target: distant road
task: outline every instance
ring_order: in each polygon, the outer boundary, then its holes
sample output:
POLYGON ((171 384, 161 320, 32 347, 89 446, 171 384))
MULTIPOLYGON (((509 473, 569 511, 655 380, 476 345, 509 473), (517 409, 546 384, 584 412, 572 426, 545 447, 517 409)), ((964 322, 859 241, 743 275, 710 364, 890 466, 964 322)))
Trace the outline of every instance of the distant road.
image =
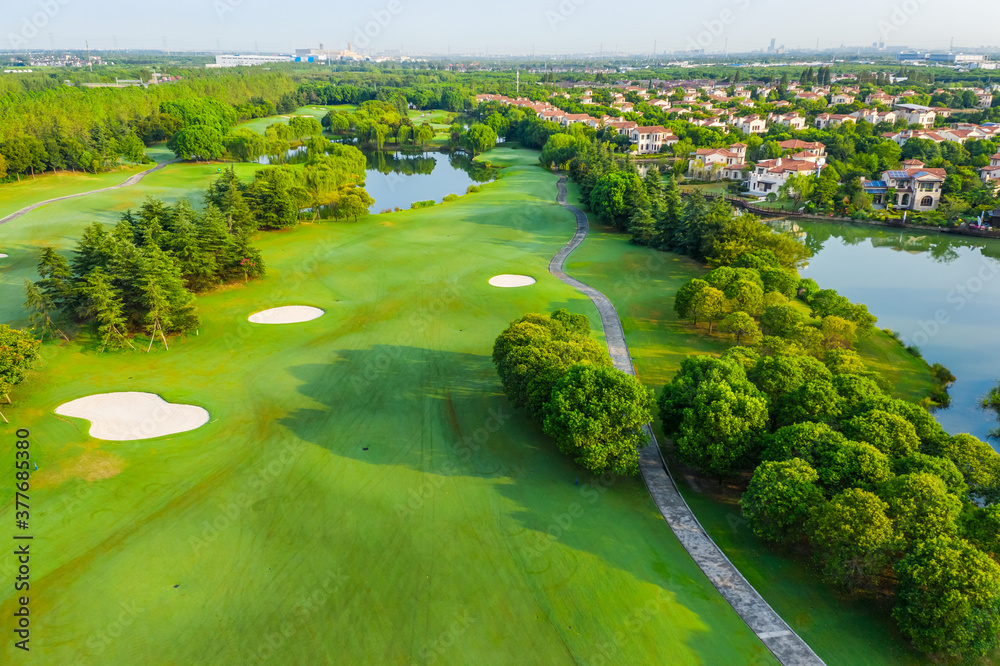
MULTIPOLYGON (((679 492, 664 462, 651 427, 648 423, 643 429, 649 438, 649 445, 640 451, 640 470, 651 496, 671 529, 688 553, 722 595, 769 650, 784 666, 823 666, 824 662, 809 647, 766 602, 711 539, 679 492)), ((599 291, 567 275, 564 271, 566 259, 585 239, 589 230, 589 222, 584 212, 566 202, 566 177, 558 181, 557 202, 575 214, 577 227, 574 237, 551 260, 548 271, 558 279, 586 294, 594 303, 600 315, 609 353, 616 368, 628 374, 636 376, 618 314, 609 299, 599 291)))
POLYGON ((169 165, 179 162, 181 159, 175 159, 162 163, 150 169, 131 176, 120 184, 89 191, 55 198, 49 199, 26 207, 1 219, 0 218, 0 225, 14 220, 38 208, 51 203, 90 195, 101 192, 132 186, 140 182, 144 177, 169 165))

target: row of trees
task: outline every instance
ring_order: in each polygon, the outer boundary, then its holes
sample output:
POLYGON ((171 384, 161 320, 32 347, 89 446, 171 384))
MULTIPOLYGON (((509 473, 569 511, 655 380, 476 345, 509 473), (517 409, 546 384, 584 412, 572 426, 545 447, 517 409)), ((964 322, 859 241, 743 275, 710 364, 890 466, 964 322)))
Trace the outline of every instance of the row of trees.
MULTIPOLYGON (((276 101, 295 88, 295 83, 277 72, 199 72, 194 76, 186 75, 184 81, 144 88, 90 88, 55 86, 7 92, 0 108, 0 180, 55 170, 74 170, 94 172, 116 168, 124 162, 145 162, 144 145, 169 139, 186 127, 214 124, 217 118, 216 107, 224 107, 227 111, 223 124, 227 128, 239 120, 274 114, 276 101), (201 113, 204 109, 212 119, 206 124, 201 113)), ((178 145, 196 156, 206 136, 216 138, 208 129, 194 131, 178 145)))
POLYGON ((678 289, 674 308, 684 317, 720 320, 738 343, 719 358, 692 355, 657 400, 662 423, 681 461, 713 476, 737 477, 753 472, 742 498, 743 510, 754 532, 774 543, 812 554, 828 579, 862 594, 895 596, 894 616, 901 630, 921 652, 968 656, 984 654, 996 646, 1000 623, 1000 541, 996 538, 1000 505, 1000 458, 990 446, 969 435, 949 436, 923 407, 889 396, 889 384, 850 347, 855 337, 873 332, 875 320, 864 307, 810 281, 802 281, 765 245, 751 245, 752 249, 729 260, 721 253, 708 254, 720 267, 678 289), (801 306, 788 299, 796 294, 809 303, 814 321, 808 321, 801 306))
POLYGON ((587 317, 560 309, 550 315, 528 314, 514 322, 496 339, 492 356, 506 396, 514 406, 525 408, 531 417, 542 425, 544 432, 555 440, 560 450, 591 472, 634 476, 638 471, 638 451, 648 440, 642 429, 651 419, 654 402, 653 392, 641 385, 636 378, 614 368, 605 348, 590 337, 590 325, 587 317))
POLYGON ((263 259, 251 240, 254 223, 245 212, 246 204, 237 200, 223 200, 224 209, 211 202, 199 214, 185 200, 170 206, 150 198, 136 212, 128 211, 110 231, 97 222, 87 227, 68 260, 50 247, 44 248, 38 263, 39 282, 25 281, 26 307, 34 327, 44 336, 63 335, 60 327, 69 323, 95 326, 102 350, 133 347, 132 338, 143 332, 150 336, 147 352, 157 339, 167 348, 167 335, 194 330, 200 323, 194 309, 194 293, 233 281, 261 277, 265 271, 263 259))

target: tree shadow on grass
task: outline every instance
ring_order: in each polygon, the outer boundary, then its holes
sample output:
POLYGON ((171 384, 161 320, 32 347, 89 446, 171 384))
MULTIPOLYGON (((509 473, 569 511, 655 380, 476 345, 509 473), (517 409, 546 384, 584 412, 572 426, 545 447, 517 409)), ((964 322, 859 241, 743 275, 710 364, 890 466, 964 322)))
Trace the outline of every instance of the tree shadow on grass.
MULTIPOLYGON (((665 659, 681 642, 706 663, 719 663, 728 658, 742 664, 772 663, 764 646, 750 636, 745 626, 708 582, 671 533, 639 478, 596 477, 570 462, 524 413, 508 405, 489 356, 402 346, 377 345, 367 349, 341 350, 328 362, 294 366, 288 371, 301 382, 299 393, 323 407, 301 407, 280 422, 299 437, 341 456, 369 464, 402 467, 423 473, 420 477, 399 477, 398 484, 414 484, 418 501, 397 512, 403 530, 415 519, 448 514, 462 491, 446 496, 443 489, 462 490, 462 477, 487 480, 498 497, 485 516, 480 505, 468 511, 468 517, 483 524, 469 525, 467 530, 493 532, 491 539, 500 538, 529 586, 564 589, 582 602, 601 604, 614 589, 594 582, 596 566, 653 586, 643 593, 644 605, 623 616, 600 621, 601 635, 593 638, 614 649, 606 656, 611 664, 627 644, 662 645, 665 659)), ((463 529, 442 521, 442 529, 463 529)))

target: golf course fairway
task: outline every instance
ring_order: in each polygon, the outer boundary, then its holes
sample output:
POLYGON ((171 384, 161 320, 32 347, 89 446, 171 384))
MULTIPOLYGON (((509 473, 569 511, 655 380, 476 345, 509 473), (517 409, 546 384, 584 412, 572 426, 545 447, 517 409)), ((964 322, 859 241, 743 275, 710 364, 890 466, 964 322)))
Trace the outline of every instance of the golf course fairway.
MULTIPOLYGON (((574 233, 574 217, 555 203, 556 177, 537 167, 537 152, 496 149, 487 156, 504 177, 454 202, 425 209, 365 217, 358 223, 323 223, 260 236, 269 275, 261 281, 227 287, 198 299, 199 332, 148 353, 97 353, 91 338, 44 346, 42 360, 4 413, 15 427, 29 430, 37 471, 32 473, 32 662, 39 664, 574 664, 774 664, 774 659, 703 575, 670 532, 639 479, 598 479, 575 467, 524 415, 507 405, 490 359, 493 340, 515 317, 565 307, 599 321, 589 300, 546 273, 547 262, 574 233), (93 393, 151 392, 171 403, 197 405, 211 413, 211 421, 194 431, 147 440, 107 442, 88 437, 86 421, 55 416, 54 407, 93 393), (335 314, 285 327, 249 324, 247 314, 292 303, 309 304, 335 314), (497 289, 487 281, 498 274, 533 275, 538 281, 528 289, 497 289)), ((1 320, 23 324, 23 313, 6 297, 17 292, 31 262, 22 250, 54 240, 64 251, 95 212, 108 222, 149 195, 198 200, 215 166, 171 165, 134 188, 59 203, 28 214, 0 236, 16 262, 0 269, 1 320)), ((13 488, 3 485, 0 520, 13 524, 13 488)), ((0 646, 0 663, 16 663, 11 640, 0 646)), ((8 617, 17 605, 9 588, 0 607, 8 617)), ((13 460, 14 440, 6 440, 0 451, 13 460)), ((12 576, 12 558, 2 559, 3 574, 12 576)))

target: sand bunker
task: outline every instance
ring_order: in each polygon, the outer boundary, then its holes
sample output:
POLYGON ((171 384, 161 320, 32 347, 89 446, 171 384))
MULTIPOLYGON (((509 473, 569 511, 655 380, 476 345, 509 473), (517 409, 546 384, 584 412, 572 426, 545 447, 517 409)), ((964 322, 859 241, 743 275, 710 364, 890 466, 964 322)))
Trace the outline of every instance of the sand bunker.
POLYGON ((0 259, 7 258, 8 256, 8 255, 4 253, 0 253, 0 259))
POLYGON ((86 419, 91 422, 90 435, 99 439, 117 441, 127 441, 145 439, 180 433, 196 429, 209 421, 209 412, 198 406, 168 403, 156 394, 137 392, 115 392, 117 393, 96 394, 68 402, 56 408, 55 414, 86 419))
POLYGON ((534 278, 524 275, 502 274, 490 278, 489 284, 496 287, 508 288, 528 286, 537 282, 534 278))
POLYGON ((248 320, 253 323, 264 324, 282 324, 297 323, 309 321, 316 319, 325 314, 324 310, 309 306, 284 306, 261 311, 253 314, 249 316, 248 320))

